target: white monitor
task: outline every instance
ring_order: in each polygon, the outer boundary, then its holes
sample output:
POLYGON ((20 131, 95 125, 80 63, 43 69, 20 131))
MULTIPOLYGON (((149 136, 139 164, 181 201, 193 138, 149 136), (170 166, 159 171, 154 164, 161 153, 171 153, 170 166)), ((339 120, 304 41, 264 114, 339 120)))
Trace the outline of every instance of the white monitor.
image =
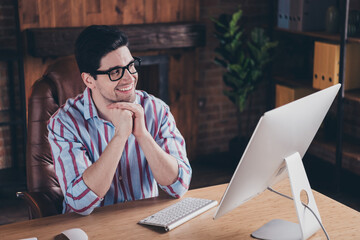
MULTIPOLYGON (((320 91, 270 111, 266 112, 260 119, 234 173, 230 182, 214 215, 214 219, 217 219, 230 211, 260 194, 267 189, 289 175, 290 180, 294 196, 294 190, 306 190, 309 198, 309 205, 313 206, 317 215, 319 215, 315 202, 312 198, 312 193, 304 170, 300 170, 300 174, 294 174, 290 175, 291 168, 297 171, 303 167, 301 160, 308 148, 320 126, 340 88, 339 84, 320 91), (290 166, 289 161, 284 161, 295 158, 295 165, 290 166)), ((315 227, 312 217, 307 214, 300 216, 304 211, 299 204, 298 215, 300 224, 299 229, 300 239, 305 239, 309 237, 319 229, 319 224, 315 221, 315 227)), ((284 237, 289 240, 289 235, 284 237)), ((284 229, 285 225, 279 228, 284 229)))

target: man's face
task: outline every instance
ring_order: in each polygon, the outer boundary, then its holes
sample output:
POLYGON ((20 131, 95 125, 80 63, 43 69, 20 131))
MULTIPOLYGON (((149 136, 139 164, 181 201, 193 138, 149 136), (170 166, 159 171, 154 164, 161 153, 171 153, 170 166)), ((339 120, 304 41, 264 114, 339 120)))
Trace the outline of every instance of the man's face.
MULTIPOLYGON (((120 102, 134 102, 136 97, 135 93, 135 89, 138 79, 138 73, 130 74, 128 70, 124 70, 122 78, 116 81, 110 81, 108 74, 101 74, 97 75, 97 80, 94 81, 95 86, 92 90, 93 94, 95 94, 107 103, 120 102)), ((106 71, 112 68, 117 67, 123 67, 127 65, 134 60, 129 50, 125 45, 109 53, 102 58, 100 62, 100 66, 98 71, 106 71)))

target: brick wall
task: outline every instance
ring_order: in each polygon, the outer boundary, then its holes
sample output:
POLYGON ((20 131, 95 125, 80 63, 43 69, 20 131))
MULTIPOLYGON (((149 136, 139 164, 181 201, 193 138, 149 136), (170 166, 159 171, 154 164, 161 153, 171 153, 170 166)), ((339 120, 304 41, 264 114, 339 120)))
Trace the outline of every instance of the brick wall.
POLYGON ((0 48, 15 48, 16 45, 15 30, 14 12, 13 1, 11 0, 1 0, 0 3, 0 48))
MULTIPOLYGON (((15 23, 13 1, 11 0, 0 0, 0 49, 15 49, 16 45, 15 23)), ((10 106, 9 95, 8 66, 6 61, 0 61, 0 122, 10 121, 10 106)), ((12 162, 11 139, 11 131, 10 126, 0 126, 0 169, 8 168, 12 166, 12 162)), ((15 84, 17 91, 14 95, 19 97, 18 90, 18 84, 15 84)), ((16 134, 18 139, 18 143, 21 142, 21 134, 16 134)), ((16 99, 15 102, 18 107, 19 105, 19 99, 16 99)), ((17 83, 17 76, 14 77, 17 83)), ((13 69, 14 73, 16 73, 16 69, 13 69)), ((17 146, 20 148, 23 148, 21 146, 17 146)), ((22 153, 22 150, 18 151, 22 153)))
MULTIPOLYGON (((240 4, 244 14, 245 27, 250 28, 254 26, 266 26, 269 22, 271 18, 271 7, 272 1, 264 0, 202 0, 200 4, 200 19, 207 27, 207 32, 206 47, 200 49, 199 58, 199 79, 196 84, 199 110, 199 116, 197 152, 198 155, 205 155, 220 152, 225 152, 229 150, 229 142, 238 135, 238 131, 237 112, 235 106, 223 93, 225 86, 222 80, 222 76, 223 70, 213 62, 215 56, 214 51, 218 44, 217 40, 213 35, 214 29, 213 24, 208 17, 217 17, 223 13, 231 14, 238 9, 240 4)), ((266 110, 267 101, 266 88, 267 87, 263 86, 255 92, 251 98, 251 105, 240 115, 242 132, 246 135, 250 135, 260 117, 266 110)))

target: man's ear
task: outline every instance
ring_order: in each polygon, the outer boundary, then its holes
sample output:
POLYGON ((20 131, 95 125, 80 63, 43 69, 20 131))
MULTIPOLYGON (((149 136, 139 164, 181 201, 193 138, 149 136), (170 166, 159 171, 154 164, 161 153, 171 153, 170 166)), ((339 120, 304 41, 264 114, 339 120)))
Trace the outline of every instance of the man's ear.
POLYGON ((82 72, 81 75, 82 79, 84 83, 88 88, 93 89, 95 88, 95 79, 88 73, 82 72))

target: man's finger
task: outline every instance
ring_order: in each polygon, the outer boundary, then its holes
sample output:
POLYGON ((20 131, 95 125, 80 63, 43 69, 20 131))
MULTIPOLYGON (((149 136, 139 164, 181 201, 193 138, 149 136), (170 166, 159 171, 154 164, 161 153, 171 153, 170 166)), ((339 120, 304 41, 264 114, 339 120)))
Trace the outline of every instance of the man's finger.
POLYGON ((120 103, 113 103, 108 105, 107 108, 110 109, 115 109, 115 108, 119 109, 123 109, 131 111, 135 113, 141 113, 142 106, 138 104, 122 102, 120 103))
POLYGON ((121 108, 130 107, 134 105, 139 105, 137 104, 125 102, 119 102, 115 103, 112 103, 106 106, 109 108, 121 108))

